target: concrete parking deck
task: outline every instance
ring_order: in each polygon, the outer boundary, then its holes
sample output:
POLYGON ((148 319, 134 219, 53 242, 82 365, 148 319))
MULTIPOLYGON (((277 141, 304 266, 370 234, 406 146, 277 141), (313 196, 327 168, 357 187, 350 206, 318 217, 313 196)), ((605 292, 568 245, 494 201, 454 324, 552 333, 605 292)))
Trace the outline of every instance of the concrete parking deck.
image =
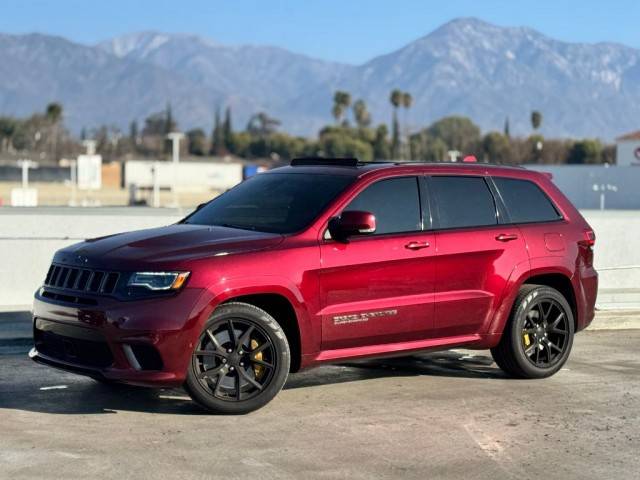
POLYGON ((373 478, 432 479, 437 478, 496 479, 560 478, 569 479, 636 478, 640 467, 640 363, 640 330, 589 331, 578 334, 570 361, 559 374, 546 380, 528 381, 508 379, 492 364, 487 352, 459 351, 419 355, 407 358, 325 367, 291 376, 281 394, 265 408, 243 417, 205 415, 179 390, 156 391, 125 387, 106 387, 91 380, 33 364, 22 351, 8 351, 0 357, 0 477, 13 479, 50 478, 199 478, 288 478, 373 478))

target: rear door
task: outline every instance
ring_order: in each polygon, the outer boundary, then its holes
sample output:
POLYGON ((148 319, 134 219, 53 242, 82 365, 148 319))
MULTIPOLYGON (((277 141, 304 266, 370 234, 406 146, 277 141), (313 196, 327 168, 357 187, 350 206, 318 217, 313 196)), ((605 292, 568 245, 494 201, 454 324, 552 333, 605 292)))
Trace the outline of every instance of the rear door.
POLYGON ((376 216, 377 229, 375 233, 350 238, 347 244, 327 239, 321 243, 321 261, 320 284, 322 303, 322 346, 324 350, 412 340, 426 337, 433 327, 434 258, 435 248, 433 232, 424 231, 419 178, 413 176, 380 180, 364 188, 343 210, 358 210, 371 212, 376 216))
POLYGON ((482 333, 486 328, 499 304, 509 278, 514 270, 528 267, 528 257, 525 244, 519 229, 513 225, 505 226, 498 224, 502 213, 495 198, 495 190, 489 177, 451 175, 427 177, 427 182, 432 202, 437 245, 435 303, 435 328, 437 336, 449 336, 482 333))

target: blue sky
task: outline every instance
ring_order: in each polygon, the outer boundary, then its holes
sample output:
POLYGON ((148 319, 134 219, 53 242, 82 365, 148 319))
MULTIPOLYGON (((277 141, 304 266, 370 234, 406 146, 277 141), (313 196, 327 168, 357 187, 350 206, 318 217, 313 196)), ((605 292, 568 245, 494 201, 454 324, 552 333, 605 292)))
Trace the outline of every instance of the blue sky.
POLYGON ((0 0, 0 32, 9 33, 41 32, 60 35, 83 43, 94 43, 120 34, 144 30, 197 33, 227 44, 266 44, 279 46, 315 57, 352 63, 361 63, 376 55, 392 51, 428 33, 447 21, 460 16, 474 16, 499 25, 512 26, 527 25, 560 40, 586 42, 613 41, 640 48, 640 0, 510 0, 385 0, 172 0, 0 0))

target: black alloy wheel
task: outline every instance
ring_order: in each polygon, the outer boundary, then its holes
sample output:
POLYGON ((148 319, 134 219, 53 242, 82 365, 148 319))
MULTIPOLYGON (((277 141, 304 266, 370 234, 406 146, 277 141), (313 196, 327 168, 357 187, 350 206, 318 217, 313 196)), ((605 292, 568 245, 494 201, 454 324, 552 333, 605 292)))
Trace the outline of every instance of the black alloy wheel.
POLYGON ((211 411, 218 413, 246 413, 262 406, 272 399, 282 387, 287 377, 290 363, 288 343, 282 329, 270 315, 255 306, 241 303, 228 303, 217 309, 205 326, 193 351, 185 388, 195 401, 211 411))
POLYGON ((544 298, 530 306, 525 318, 524 327, 522 331, 522 338, 525 355, 535 366, 545 368, 551 366, 562 357, 568 343, 569 328, 567 324, 567 315, 562 306, 555 300, 548 298, 544 298))
POLYGON ((506 325, 499 344, 490 350, 497 365, 508 374, 521 378, 541 378, 551 376, 561 369, 568 359, 572 346, 575 327, 573 312, 566 298, 557 290, 547 286, 535 285, 524 285, 520 290, 515 300, 511 315, 506 325))

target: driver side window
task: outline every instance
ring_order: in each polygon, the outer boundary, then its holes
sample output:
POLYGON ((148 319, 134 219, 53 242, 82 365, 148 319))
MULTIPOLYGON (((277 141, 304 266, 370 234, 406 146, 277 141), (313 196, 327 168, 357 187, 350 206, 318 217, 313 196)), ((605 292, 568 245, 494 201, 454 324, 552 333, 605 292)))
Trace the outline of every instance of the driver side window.
POLYGON ((418 181, 417 177, 399 177, 380 181, 372 184, 354 198, 344 211, 351 210, 366 211, 374 214, 376 218, 376 235, 417 231, 421 230, 421 214, 418 181))

